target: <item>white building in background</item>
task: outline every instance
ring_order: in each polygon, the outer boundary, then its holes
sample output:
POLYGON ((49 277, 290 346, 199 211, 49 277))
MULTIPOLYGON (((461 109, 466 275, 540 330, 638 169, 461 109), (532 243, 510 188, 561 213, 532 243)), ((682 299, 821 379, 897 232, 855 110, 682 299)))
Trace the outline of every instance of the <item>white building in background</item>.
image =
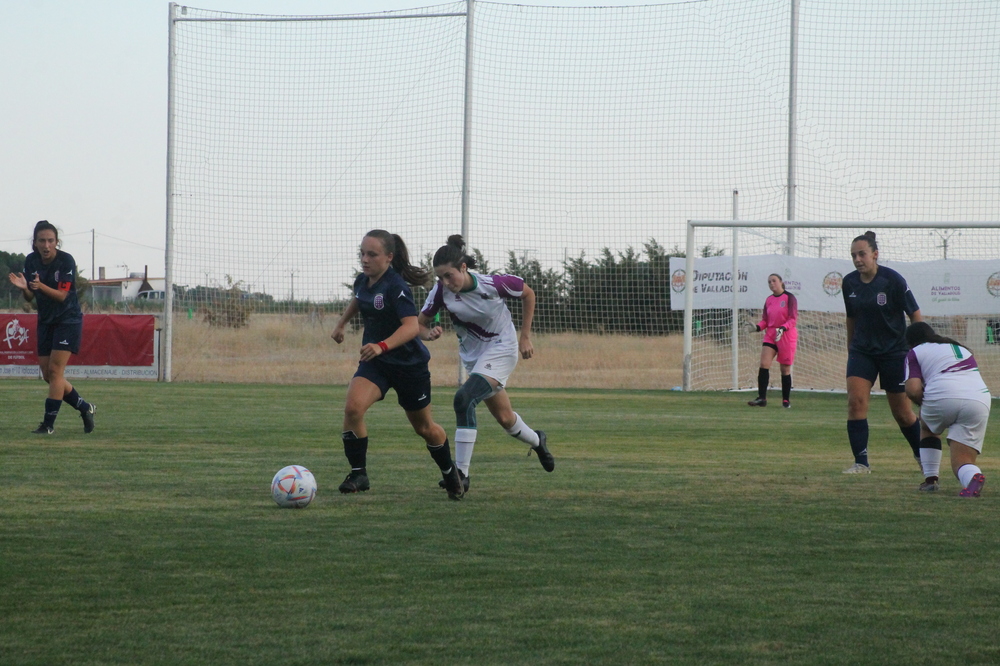
POLYGON ((90 281, 91 291, 91 298, 95 301, 105 301, 118 302, 134 300, 140 298, 155 300, 164 300, 165 278, 148 278, 148 265, 144 273, 131 272, 128 277, 106 279, 105 274, 105 267, 99 267, 99 278, 90 281))

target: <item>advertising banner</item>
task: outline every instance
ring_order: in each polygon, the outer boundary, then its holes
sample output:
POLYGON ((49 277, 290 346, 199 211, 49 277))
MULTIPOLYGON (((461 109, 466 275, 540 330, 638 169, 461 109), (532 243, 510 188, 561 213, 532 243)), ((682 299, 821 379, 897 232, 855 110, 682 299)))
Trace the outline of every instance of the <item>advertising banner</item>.
MULTIPOLYGON (((900 273, 906 280, 923 314, 927 316, 970 315, 995 315, 1000 312, 1000 259, 975 261, 941 260, 925 262, 880 262, 900 273)), ((850 260, 806 258, 777 254, 739 257, 739 307, 760 309, 770 292, 767 283, 768 275, 774 273, 782 276, 786 289, 796 296, 800 311, 843 312, 842 277, 855 269, 850 260)), ((695 258, 694 292, 694 309, 727 309, 732 307, 732 257, 695 258)), ((673 257, 670 261, 671 279, 671 309, 684 310, 685 259, 673 257)))
MULTIPOLYGON (((93 377, 158 379, 158 338, 153 315, 88 315, 84 315, 81 347, 79 353, 72 356, 66 370, 66 377, 93 377)), ((0 313, 0 376, 34 377, 39 375, 36 332, 37 314, 0 313)))

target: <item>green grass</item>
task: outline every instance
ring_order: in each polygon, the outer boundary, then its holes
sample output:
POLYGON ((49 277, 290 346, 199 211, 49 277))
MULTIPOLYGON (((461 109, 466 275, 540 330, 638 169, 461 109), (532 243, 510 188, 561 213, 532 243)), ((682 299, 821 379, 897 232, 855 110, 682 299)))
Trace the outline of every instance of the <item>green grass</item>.
MULTIPOLYGON (((472 468, 472 490, 463 502, 450 502, 437 486, 439 473, 392 397, 369 412, 371 492, 343 497, 335 489, 347 471, 339 437, 343 388, 81 382, 77 388, 98 405, 98 430, 86 437, 76 412, 64 408, 53 437, 29 435, 41 416, 45 388, 40 382, 0 381, 4 417, 0 433, 0 664, 653 664, 959 664, 1000 662, 1000 538, 996 481, 978 501, 960 498, 945 455, 942 492, 929 496, 915 492, 921 476, 881 397, 872 400, 872 476, 854 477, 839 474, 851 461, 845 433, 845 396, 796 394, 793 410, 744 408, 748 394, 514 390, 511 399, 529 424, 547 430, 557 469, 549 475, 480 408, 481 429, 472 468), (269 497, 270 476, 291 462, 313 469, 321 491, 306 510, 278 510, 269 497)), ((437 391, 436 418, 451 432, 450 394, 437 391)), ((993 422, 981 466, 990 479, 999 426, 993 422)))

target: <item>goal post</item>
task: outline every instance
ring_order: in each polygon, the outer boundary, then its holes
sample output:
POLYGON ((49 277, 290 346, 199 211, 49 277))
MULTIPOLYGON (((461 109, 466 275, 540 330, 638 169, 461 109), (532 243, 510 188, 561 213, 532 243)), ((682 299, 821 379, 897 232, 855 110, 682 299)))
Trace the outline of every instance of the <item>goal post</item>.
POLYGON ((760 335, 750 331, 768 294, 767 275, 778 273, 799 302, 799 346, 792 380, 797 389, 843 390, 847 350, 841 279, 854 268, 849 258, 850 241, 867 230, 876 231, 880 263, 898 271, 906 278, 925 319, 941 333, 967 344, 975 353, 986 383, 996 395, 1000 384, 1000 221, 828 221, 688 220, 685 258, 672 260, 671 273, 674 304, 684 303, 683 390, 736 390, 754 388, 759 365, 760 335), (732 250, 726 256, 698 257, 697 247, 730 245, 732 250), (796 236, 787 233, 788 229, 800 231, 796 236), (789 238, 800 239, 790 246, 789 238))

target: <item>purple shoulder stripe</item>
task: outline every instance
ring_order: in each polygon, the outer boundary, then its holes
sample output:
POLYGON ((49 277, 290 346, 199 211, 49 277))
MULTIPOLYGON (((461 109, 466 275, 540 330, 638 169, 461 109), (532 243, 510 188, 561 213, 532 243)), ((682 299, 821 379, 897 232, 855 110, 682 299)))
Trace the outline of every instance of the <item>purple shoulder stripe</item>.
POLYGON ((907 373, 906 376, 909 378, 914 378, 923 379, 922 371, 918 360, 914 350, 912 348, 908 353, 905 360, 907 373))
POLYGON ((500 274, 491 276, 493 284, 500 296, 504 298, 521 298, 523 293, 524 281, 521 277, 515 275, 503 274, 500 274))
POLYGON ((957 372, 975 370, 979 367, 974 357, 970 356, 955 364, 948 367, 944 372, 957 372))

